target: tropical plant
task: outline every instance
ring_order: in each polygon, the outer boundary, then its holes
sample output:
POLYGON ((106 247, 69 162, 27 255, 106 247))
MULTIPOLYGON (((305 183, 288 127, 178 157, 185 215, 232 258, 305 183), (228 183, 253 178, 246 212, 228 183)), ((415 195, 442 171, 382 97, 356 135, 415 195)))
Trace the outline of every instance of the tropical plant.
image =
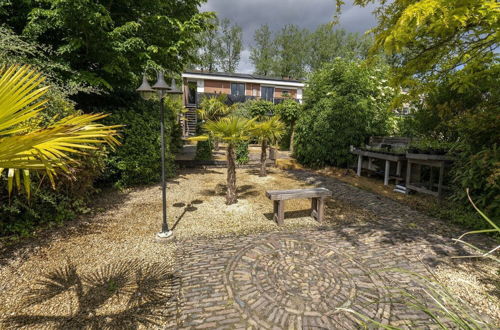
POLYGON ((41 127, 37 121, 38 114, 43 110, 46 102, 42 97, 48 90, 48 86, 42 87, 44 78, 27 66, 19 66, 16 65, 0 69, 0 175, 6 168, 7 172, 7 185, 9 194, 12 190, 14 181, 20 190, 22 176, 27 195, 31 195, 29 170, 44 170, 55 187, 54 175, 59 171, 69 172, 69 166, 76 164, 76 159, 71 155, 82 154, 86 150, 96 149, 96 144, 106 143, 112 147, 119 144, 117 138, 119 125, 105 126, 94 121, 104 118, 105 114, 88 114, 70 115, 55 122, 46 127, 41 127))
POLYGON ((226 95, 221 94, 221 95, 213 97, 206 97, 202 99, 198 113, 200 119, 207 121, 215 121, 222 117, 228 115, 231 110, 231 108, 225 104, 226 99, 226 95))
POLYGON ((277 142, 282 136, 285 130, 285 125, 276 115, 264 121, 256 123, 252 129, 252 135, 257 138, 258 138, 261 144, 260 171, 259 176, 263 177, 267 176, 266 165, 267 151, 269 144, 273 144, 277 142))
POLYGON ((247 140, 251 137, 251 132, 254 122, 253 118, 250 120, 235 116, 228 116, 215 121, 209 121, 204 124, 203 128, 209 135, 195 137, 191 140, 208 140, 212 136, 227 142, 227 149, 226 153, 227 161, 227 185, 226 204, 229 205, 237 203, 236 184, 236 174, 235 151, 235 147, 238 142, 247 140))
MULTIPOLYGON (((227 96, 222 94, 214 97, 207 97, 203 98, 198 111, 199 118, 205 121, 216 121, 221 118, 228 115, 233 109, 225 103, 227 96)), ((214 149, 218 151, 219 149, 219 140, 214 136, 214 149)))

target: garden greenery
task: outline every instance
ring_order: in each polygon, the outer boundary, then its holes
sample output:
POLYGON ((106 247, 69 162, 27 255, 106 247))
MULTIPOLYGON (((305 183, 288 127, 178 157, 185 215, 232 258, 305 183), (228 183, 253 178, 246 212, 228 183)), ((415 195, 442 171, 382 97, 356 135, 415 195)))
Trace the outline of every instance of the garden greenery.
POLYGON ((366 142, 369 137, 375 135, 385 135, 389 129, 389 119, 392 115, 389 106, 394 93, 392 88, 387 85, 388 69, 383 66, 367 66, 363 62, 353 61, 337 58, 330 64, 326 65, 320 70, 313 74, 308 82, 308 87, 305 91, 304 99, 305 103, 303 113, 297 123, 294 151, 298 161, 306 165, 317 167, 326 165, 343 166, 350 165, 353 157, 350 153, 350 145, 358 146, 366 142))

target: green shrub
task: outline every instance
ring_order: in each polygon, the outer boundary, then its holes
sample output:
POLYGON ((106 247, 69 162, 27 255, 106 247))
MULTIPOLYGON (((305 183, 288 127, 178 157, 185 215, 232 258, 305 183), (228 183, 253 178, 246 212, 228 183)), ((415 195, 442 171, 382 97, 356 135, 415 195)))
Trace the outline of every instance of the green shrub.
POLYGON ((254 100, 250 101, 247 101, 248 105, 247 111, 249 112, 250 118, 257 118, 260 120, 273 115, 275 114, 275 108, 273 103, 269 101, 263 100, 254 100))
POLYGON ((367 141, 371 135, 383 135, 389 130, 389 118, 393 115, 388 106, 393 94, 391 87, 385 86, 387 73, 380 68, 369 68, 360 63, 337 59, 313 75, 305 92, 305 105, 302 114, 297 123, 294 150, 295 155, 298 161, 309 166, 322 166, 326 165, 343 166, 349 165, 354 159, 349 150, 350 145, 358 146, 367 141))
POLYGON ((296 122, 302 113, 303 111, 303 106, 294 100, 288 99, 283 102, 275 106, 275 110, 276 114, 280 116, 281 120, 287 125, 287 129, 285 134, 282 138, 280 142, 280 148, 283 150, 293 149, 289 147, 294 145, 295 130, 296 122))
MULTIPOLYGON (((458 203, 462 203, 467 200, 466 188, 468 188, 477 206, 500 226, 500 151, 497 145, 495 144, 477 153, 471 154, 467 152, 463 152, 456 155, 456 159, 451 172, 452 180, 452 194, 451 199, 458 203)), ((478 221, 476 225, 467 224, 469 228, 482 229, 483 222, 478 221)))
POLYGON ((250 159, 249 158, 249 149, 248 151, 249 142, 245 141, 241 141, 236 144, 235 152, 236 156, 236 163, 240 165, 244 165, 248 163, 250 159))
POLYGON ((213 148, 213 144, 211 139, 204 141, 197 141, 195 160, 206 161, 212 160, 213 158, 213 152, 212 154, 213 148))
MULTIPOLYGON (((120 123, 126 125, 122 131, 122 145, 109 155, 104 182, 113 184, 117 187, 124 187, 136 185, 155 183, 160 182, 161 172, 161 150, 160 125, 158 111, 159 106, 157 101, 146 101, 140 100, 133 104, 128 108, 115 109, 109 120, 113 123, 120 123)), ((178 124, 172 119, 173 115, 167 106, 167 112, 165 126, 166 162, 166 173, 167 177, 172 177, 175 173, 175 158, 172 152, 172 136, 177 130, 173 128, 178 124)))

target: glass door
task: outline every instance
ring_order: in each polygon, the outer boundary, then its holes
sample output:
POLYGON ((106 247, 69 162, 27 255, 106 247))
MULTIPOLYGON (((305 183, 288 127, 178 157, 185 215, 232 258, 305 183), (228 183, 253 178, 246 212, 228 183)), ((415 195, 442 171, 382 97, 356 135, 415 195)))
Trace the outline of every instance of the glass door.
POLYGON ((261 98, 264 100, 270 101, 272 102, 274 98, 274 87, 270 87, 264 86, 261 89, 261 98))

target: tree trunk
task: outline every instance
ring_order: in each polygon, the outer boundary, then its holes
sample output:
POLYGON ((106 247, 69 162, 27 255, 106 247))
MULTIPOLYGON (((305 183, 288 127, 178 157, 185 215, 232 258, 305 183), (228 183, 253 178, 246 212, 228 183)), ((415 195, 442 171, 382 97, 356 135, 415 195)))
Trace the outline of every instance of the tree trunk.
POLYGON ((220 147, 219 144, 219 140, 220 139, 216 138, 214 140, 214 149, 215 151, 219 151, 220 147))
POLYGON ((232 143, 228 143, 227 150, 227 187, 226 204, 229 205, 237 203, 236 186, 236 171, 235 156, 234 147, 232 143))
POLYGON ((267 140, 265 139, 263 139, 261 146, 261 155, 260 159, 261 165, 260 172, 259 176, 263 177, 267 176, 266 166, 267 150, 267 140))
POLYGON ((294 145, 295 129, 295 123, 294 123, 292 124, 291 125, 291 132, 290 145, 289 149, 291 154, 293 155, 294 151, 294 145))

